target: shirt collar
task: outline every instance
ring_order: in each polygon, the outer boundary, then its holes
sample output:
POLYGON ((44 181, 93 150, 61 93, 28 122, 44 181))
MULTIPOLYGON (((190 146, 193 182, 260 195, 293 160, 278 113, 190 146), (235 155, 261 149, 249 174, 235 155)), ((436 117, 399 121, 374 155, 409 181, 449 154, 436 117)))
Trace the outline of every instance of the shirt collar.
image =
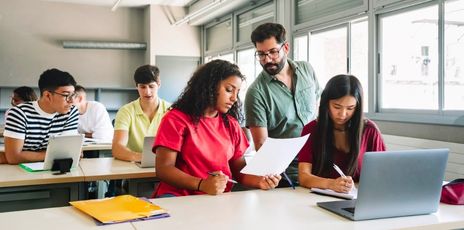
MULTIPOLYGON (((137 115, 143 115, 144 113, 141 107, 140 100, 140 98, 138 98, 135 103, 134 105, 135 107, 135 111, 137 115)), ((158 113, 158 110, 159 112, 161 106, 161 102, 159 98, 158 99, 158 107, 157 111, 154 112, 158 113)))
MULTIPOLYGON (((275 76, 276 75, 272 75, 268 74, 263 68, 262 73, 264 76, 264 77, 268 83, 274 80, 274 81, 277 80, 275 76)), ((289 62, 290 68, 292 68, 294 72, 294 75, 296 75, 297 70, 298 72, 298 67, 294 61, 288 58, 287 59, 288 64, 289 62)))

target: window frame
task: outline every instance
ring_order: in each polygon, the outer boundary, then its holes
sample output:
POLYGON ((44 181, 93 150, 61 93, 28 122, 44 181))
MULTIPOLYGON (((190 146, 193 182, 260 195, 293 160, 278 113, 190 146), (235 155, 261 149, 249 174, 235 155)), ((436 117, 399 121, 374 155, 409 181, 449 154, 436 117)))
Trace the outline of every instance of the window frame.
MULTIPOLYGON (((428 124, 434 124, 460 126, 464 126, 464 120, 459 120, 460 117, 464 116, 464 111, 456 110, 444 110, 444 82, 445 78, 444 69, 444 8, 445 0, 430 0, 428 1, 419 1, 415 4, 411 4, 411 2, 407 2, 403 4, 398 3, 390 7, 386 7, 373 11, 373 16, 370 20, 375 26, 375 30, 368 33, 375 33, 375 42, 370 46, 373 48, 375 57, 374 60, 375 63, 369 75, 374 77, 376 81, 374 86, 376 90, 375 95, 375 99, 370 102, 373 107, 367 115, 370 119, 389 121, 428 124), (380 71, 382 63, 381 56, 381 48, 380 46, 382 37, 380 25, 381 18, 421 9, 427 7, 436 5, 438 9, 438 67, 438 110, 418 109, 410 109, 382 108, 382 87, 380 79, 382 73, 380 71)), ((370 76, 369 80, 374 79, 370 76)))

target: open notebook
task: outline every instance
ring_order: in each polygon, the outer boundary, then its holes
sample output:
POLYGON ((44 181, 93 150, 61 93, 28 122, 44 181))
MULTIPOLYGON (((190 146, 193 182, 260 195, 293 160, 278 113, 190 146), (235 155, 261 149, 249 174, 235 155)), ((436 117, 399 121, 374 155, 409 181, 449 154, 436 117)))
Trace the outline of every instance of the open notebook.
POLYGON ((315 193, 331 196, 347 199, 351 200, 357 198, 357 188, 355 187, 353 187, 349 193, 342 193, 336 192, 332 190, 328 189, 312 188, 310 190, 315 193))

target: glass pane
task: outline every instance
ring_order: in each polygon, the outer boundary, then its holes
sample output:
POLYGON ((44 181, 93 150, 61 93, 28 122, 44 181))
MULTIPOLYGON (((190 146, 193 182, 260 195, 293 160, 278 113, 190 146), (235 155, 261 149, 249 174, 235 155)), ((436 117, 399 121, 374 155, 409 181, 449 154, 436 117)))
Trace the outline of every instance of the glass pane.
POLYGON ((205 63, 209 62, 213 60, 219 59, 228 61, 232 63, 234 63, 234 58, 233 53, 230 53, 226 54, 213 56, 209 56, 205 57, 205 63))
POLYGON ((438 87, 438 30, 437 26, 438 12, 437 5, 390 16, 382 17, 380 21, 381 35, 380 39, 381 55, 381 104, 383 108, 424 109, 438 109, 438 100, 439 96, 438 87))
MULTIPOLYGON (((364 6, 364 0, 296 0, 295 3, 295 20, 296 24, 317 20, 323 17, 332 16, 335 18, 339 18, 345 16, 343 12, 354 8, 364 6)), ((360 11, 368 10, 366 9, 361 9, 360 11)))
POLYGON ((308 41, 308 35, 303 35, 305 36, 300 36, 295 38, 294 43, 294 60, 299 61, 308 61, 308 44, 307 39, 308 41))
POLYGON ((239 15, 238 16, 238 38, 237 38, 239 42, 251 42, 250 36, 253 30, 258 26, 264 23, 270 22, 274 22, 274 15, 273 4, 268 4, 239 15))
POLYGON ((207 56, 203 59, 205 59, 204 62, 205 63, 207 63, 215 59, 214 58, 213 56, 207 56))
POLYGON ((239 66, 242 73, 246 78, 246 82, 243 83, 241 89, 239 96, 243 102, 249 85, 251 85, 254 80, 255 80, 257 75, 261 69, 259 64, 254 56, 255 49, 253 48, 249 49, 238 51, 237 56, 237 65, 239 66))
POLYGON ((211 51, 211 50, 215 51, 220 50, 227 49, 232 47, 232 29, 231 22, 232 21, 228 20, 226 21, 218 24, 206 29, 206 51, 211 51))
POLYGON ((450 1, 445 3, 445 45, 444 49, 445 53, 445 98, 444 109, 449 110, 464 110, 464 35, 464 0, 458 1, 450 1))
POLYGON ((335 75, 347 73, 347 28, 345 27, 339 28, 319 33, 310 34, 309 55, 309 61, 313 66, 321 87, 324 87, 328 80, 335 75))
POLYGON ((351 23, 351 59, 351 67, 350 72, 359 79, 362 85, 364 92, 364 108, 364 112, 368 112, 368 105, 369 101, 368 98, 369 94, 368 81, 368 26, 367 19, 363 19, 363 20, 351 23))

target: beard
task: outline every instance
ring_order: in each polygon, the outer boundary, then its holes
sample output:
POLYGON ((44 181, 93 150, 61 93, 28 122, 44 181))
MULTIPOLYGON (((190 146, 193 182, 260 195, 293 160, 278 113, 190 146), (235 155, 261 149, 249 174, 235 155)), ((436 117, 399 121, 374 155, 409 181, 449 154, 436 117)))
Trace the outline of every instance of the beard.
POLYGON ((286 56, 285 55, 279 63, 272 63, 272 62, 264 64, 263 66, 261 63, 261 67, 262 65, 264 71, 268 73, 270 75, 275 75, 279 73, 284 67, 287 60, 286 56))

